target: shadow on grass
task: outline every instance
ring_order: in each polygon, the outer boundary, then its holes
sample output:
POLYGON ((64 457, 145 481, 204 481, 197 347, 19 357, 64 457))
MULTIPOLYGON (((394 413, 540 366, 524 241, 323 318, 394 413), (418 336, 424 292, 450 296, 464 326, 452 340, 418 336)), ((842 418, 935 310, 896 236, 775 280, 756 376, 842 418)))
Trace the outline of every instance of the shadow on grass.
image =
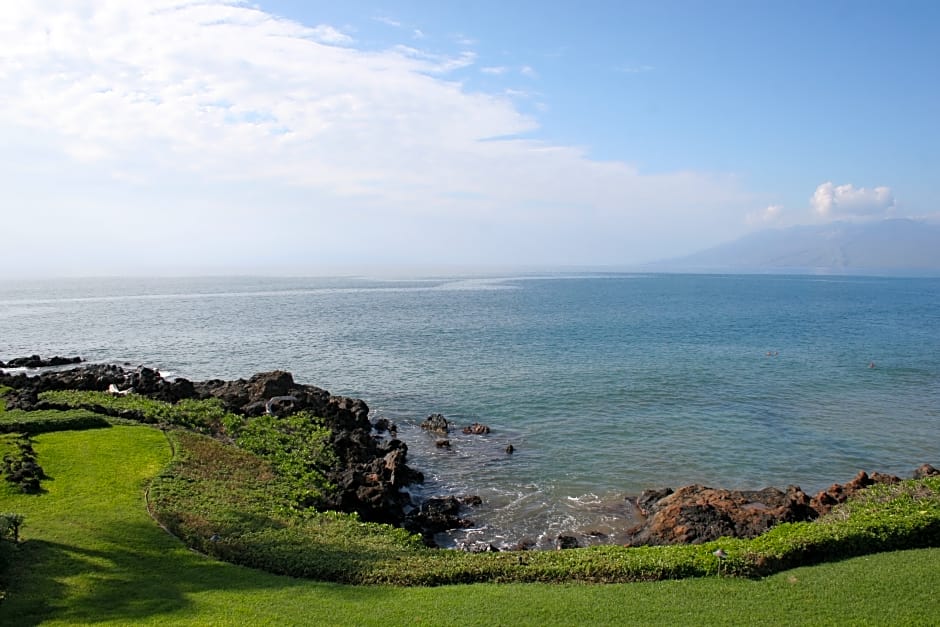
POLYGON ((373 600, 389 592, 381 588, 360 588, 292 579, 217 561, 188 550, 170 536, 145 524, 123 525, 104 533, 97 529, 94 533, 103 548, 91 549, 42 540, 29 540, 19 545, 11 567, 4 578, 8 584, 7 597, 0 605, 0 625, 35 625, 51 619, 83 624, 108 621, 130 624, 166 616, 194 618, 199 609, 193 595, 215 591, 252 591, 297 589, 297 593, 327 595, 351 602, 373 600))

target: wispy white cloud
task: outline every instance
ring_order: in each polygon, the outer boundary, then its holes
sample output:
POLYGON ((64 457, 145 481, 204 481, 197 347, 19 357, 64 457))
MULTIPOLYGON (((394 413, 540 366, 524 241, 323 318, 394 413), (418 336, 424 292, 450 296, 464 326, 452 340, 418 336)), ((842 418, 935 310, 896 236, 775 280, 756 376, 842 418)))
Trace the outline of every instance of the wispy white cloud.
POLYGON ((331 26, 325 25, 318 25, 311 29, 311 34, 316 41, 329 44, 351 44, 355 40, 350 36, 331 26))
POLYGON ((883 217, 891 213, 895 207, 895 199, 892 191, 889 187, 881 186, 871 189, 855 187, 851 184, 835 185, 831 182, 825 182, 817 187, 810 201, 812 209, 817 218, 825 220, 845 218, 860 218, 883 217))
POLYGON ((509 68, 504 66, 487 66, 482 68, 481 66, 480 71, 485 74, 496 75, 501 75, 506 74, 509 70, 509 68))
POLYGON ((373 20, 387 25, 393 27, 398 28, 402 27, 402 23, 399 21, 390 17, 384 15, 380 15, 372 18, 373 20))
POLYGON ((457 33, 452 36, 453 41, 458 45, 468 47, 477 45, 478 43, 477 39, 470 37, 460 33, 457 33))
POLYGON ((724 238, 751 201, 733 178, 694 172, 644 174, 626 162, 591 160, 583 149, 518 138, 538 130, 537 120, 518 111, 507 94, 470 92, 451 74, 476 62, 472 51, 446 57, 404 45, 383 51, 359 50, 347 35, 327 25, 309 27, 232 1, 142 0, 134 2, 5 3, 0 10, 0 154, 0 184, 9 200, 25 210, 4 220, 9 253, 26 253, 38 219, 48 240, 65 245, 78 236, 87 248, 110 247, 131 259, 166 254, 223 259, 274 253, 333 260, 373 255, 375 259, 556 263, 633 261, 680 252, 694 243, 724 238))
POLYGON ((538 74, 535 69, 528 65, 520 67, 520 73, 525 76, 532 78, 537 78, 538 74))
POLYGON ((420 29, 415 28, 412 32, 412 39, 418 40, 423 39, 426 37, 425 33, 420 29))
POLYGON ((411 58, 421 60, 426 62, 423 71, 436 74, 442 74, 467 67, 474 64, 477 54, 471 51, 464 51, 456 56, 449 56, 432 53, 416 48, 410 46, 400 45, 396 45, 392 50, 411 58))
POLYGON ((768 226, 779 222, 782 218, 784 207, 778 204, 768 206, 761 210, 747 214, 746 220, 749 225, 768 226))

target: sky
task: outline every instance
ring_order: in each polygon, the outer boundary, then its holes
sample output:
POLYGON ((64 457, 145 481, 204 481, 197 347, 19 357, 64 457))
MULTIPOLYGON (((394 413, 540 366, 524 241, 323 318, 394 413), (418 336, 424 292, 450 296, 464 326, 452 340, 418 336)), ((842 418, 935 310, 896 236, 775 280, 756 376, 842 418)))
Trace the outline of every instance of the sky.
POLYGON ((624 267, 691 253, 761 229, 832 221, 909 217, 937 220, 940 213, 940 2, 787 1, 783 2, 417 1, 37 0, 0 3, 0 224, 4 277, 149 274, 310 273, 346 266, 495 267, 624 267))

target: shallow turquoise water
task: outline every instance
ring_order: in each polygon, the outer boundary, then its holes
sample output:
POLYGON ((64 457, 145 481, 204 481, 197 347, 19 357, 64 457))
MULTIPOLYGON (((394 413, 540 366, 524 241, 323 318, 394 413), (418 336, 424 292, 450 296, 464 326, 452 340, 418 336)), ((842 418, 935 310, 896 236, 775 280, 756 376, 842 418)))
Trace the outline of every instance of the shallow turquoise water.
POLYGON ((143 363, 191 379, 246 377, 260 370, 287 369, 300 381, 366 399, 375 414, 394 418, 411 450, 411 460, 430 478, 423 493, 480 493, 486 503, 472 515, 480 527, 457 536, 511 543, 524 536, 549 538, 562 532, 604 531, 613 542, 626 514, 622 496, 650 487, 699 483, 746 488, 795 483, 809 491, 851 478, 860 468, 905 474, 925 460, 940 466, 940 279, 608 274, 389 280, 362 278, 304 279, 239 278, 82 280, 0 284, 0 359, 32 353, 81 355, 93 361, 143 363), (441 412, 461 426, 477 420, 493 428, 488 437, 452 436, 452 450, 441 450, 415 426, 430 412, 441 412), (517 451, 509 457, 503 450, 510 441, 517 451))

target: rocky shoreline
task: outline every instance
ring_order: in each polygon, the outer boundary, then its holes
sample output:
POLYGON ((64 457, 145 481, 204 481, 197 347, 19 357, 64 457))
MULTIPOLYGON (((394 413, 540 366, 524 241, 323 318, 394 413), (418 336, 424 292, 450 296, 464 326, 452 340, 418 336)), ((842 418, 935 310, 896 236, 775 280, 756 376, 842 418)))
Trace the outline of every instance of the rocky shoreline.
MULTIPOLYGON (((322 418, 332 432, 331 443, 339 462, 328 478, 338 488, 325 505, 331 509, 358 513, 363 520, 392 524, 422 535, 427 545, 435 547, 434 534, 474 524, 464 516, 468 509, 480 504, 479 497, 436 496, 416 504, 407 488, 423 481, 423 474, 407 465, 407 445, 397 438, 397 427, 386 419, 370 420, 368 406, 363 400, 334 395, 316 386, 296 383, 289 372, 273 371, 234 381, 212 380, 195 382, 182 378, 166 379, 154 368, 87 363, 71 369, 49 369, 83 363, 80 357, 54 357, 47 359, 34 355, 0 362, 0 384, 14 389, 5 397, 8 409, 66 409, 38 399, 40 393, 49 390, 111 391, 118 394, 131 391, 157 400, 174 403, 184 399, 219 399, 227 411, 250 417, 266 414, 283 415, 304 409, 322 418), (2 368, 27 368, 35 371, 10 374, 2 368)), ((701 543, 727 536, 754 538, 779 523, 814 520, 860 490, 878 483, 898 483, 902 478, 888 474, 859 472, 853 479, 810 496, 796 486, 749 491, 720 489, 699 485, 645 491, 625 502, 640 523, 628 530, 627 545, 651 545, 701 543)), ((449 426, 443 415, 430 415, 421 427, 445 437, 449 426)), ((556 537, 555 548, 573 548, 580 545, 575 536, 563 534, 556 537)), ((913 472, 914 479, 940 474, 938 470, 926 463, 913 472)), ((139 414, 96 408, 101 413, 140 421, 139 414)), ((486 425, 475 424, 465 428, 464 434, 483 434, 490 431, 486 425)), ((491 544, 481 543, 461 547, 473 551, 500 550, 491 544)), ((530 548, 523 541, 513 549, 530 548)), ((447 439, 440 439, 439 446, 449 446, 447 439)))
MULTIPOLYGON (((338 488, 325 505, 330 509, 357 513, 366 521, 405 525, 414 506, 404 487, 423 480, 422 474, 407 466, 407 445, 394 436, 395 428, 382 420, 373 425, 369 418, 369 408, 364 401, 336 395, 315 386, 296 383, 290 373, 281 371, 256 374, 250 378, 232 381, 214 380, 195 382, 183 378, 165 379, 156 369, 91 363, 73 369, 11 374, 0 370, 0 384, 14 389, 6 398, 7 408, 25 410, 68 409, 39 399, 38 394, 48 390, 109 391, 119 394, 131 391, 153 399, 173 403, 186 399, 219 399, 226 410, 252 418, 267 413, 282 414, 306 410, 322 418, 332 434, 330 443, 340 461, 328 478, 338 488)), ((142 420, 143 416, 131 411, 115 412, 105 407, 94 407, 97 413, 133 420, 142 420)))

